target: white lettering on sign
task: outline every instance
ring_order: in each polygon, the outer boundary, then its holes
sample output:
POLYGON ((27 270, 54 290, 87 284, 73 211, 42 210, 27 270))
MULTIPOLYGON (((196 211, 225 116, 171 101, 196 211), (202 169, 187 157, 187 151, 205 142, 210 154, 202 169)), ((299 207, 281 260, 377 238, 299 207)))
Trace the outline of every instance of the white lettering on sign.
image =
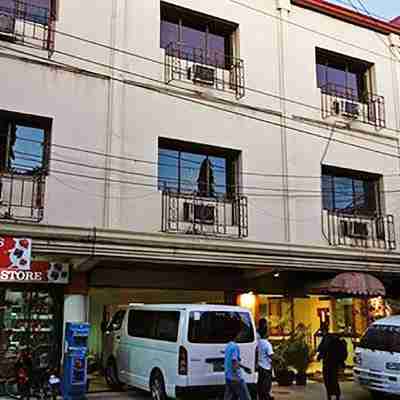
POLYGON ((4 270, 0 272, 0 281, 9 281, 7 282, 14 281, 43 281, 42 272, 36 272, 14 271, 10 271, 4 270))

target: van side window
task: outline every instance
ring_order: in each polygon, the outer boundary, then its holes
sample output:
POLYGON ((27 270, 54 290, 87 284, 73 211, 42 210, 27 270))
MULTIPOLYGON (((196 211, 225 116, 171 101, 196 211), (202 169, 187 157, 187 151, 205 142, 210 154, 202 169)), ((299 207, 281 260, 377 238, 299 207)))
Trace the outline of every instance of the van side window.
POLYGON ((128 335, 141 338, 155 338, 155 332, 156 312, 152 311, 130 310, 128 318, 128 335))
POLYGON ((122 325, 123 320, 125 315, 125 310, 118 310, 114 315, 109 325, 108 329, 111 330, 120 330, 122 325))
POLYGON ((158 312, 158 319, 156 339, 160 340, 172 342, 176 342, 178 337, 179 321, 180 316, 179 312, 166 312, 158 312))
POLYGON ((128 317, 128 335, 135 337, 152 339, 171 342, 176 342, 178 337, 180 313, 173 311, 162 311, 140 310, 130 310, 128 317))

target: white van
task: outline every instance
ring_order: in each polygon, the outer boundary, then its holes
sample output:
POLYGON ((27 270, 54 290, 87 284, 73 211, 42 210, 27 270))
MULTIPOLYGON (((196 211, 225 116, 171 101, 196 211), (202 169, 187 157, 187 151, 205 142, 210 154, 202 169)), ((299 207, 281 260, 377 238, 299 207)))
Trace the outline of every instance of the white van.
MULTIPOLYGON (((184 304, 180 305, 139 305, 129 306, 123 316, 122 324, 115 324, 118 333, 113 335, 115 339, 112 352, 108 354, 106 373, 111 383, 122 383, 151 392, 153 399, 161 400, 206 392, 214 394, 223 390, 225 381, 224 376, 224 350, 233 325, 240 326, 240 332, 236 339, 241 351, 242 375, 248 384, 250 391, 254 392, 257 376, 255 371, 256 363, 256 334, 254 322, 251 314, 248 309, 232 306, 184 304)), ((121 320, 122 309, 116 319, 121 320)))
POLYGON ((355 362, 354 372, 355 380, 361 385, 370 391, 375 398, 382 400, 385 394, 400 395, 400 316, 394 316, 381 319, 372 324, 366 331, 355 351, 354 364, 355 362))

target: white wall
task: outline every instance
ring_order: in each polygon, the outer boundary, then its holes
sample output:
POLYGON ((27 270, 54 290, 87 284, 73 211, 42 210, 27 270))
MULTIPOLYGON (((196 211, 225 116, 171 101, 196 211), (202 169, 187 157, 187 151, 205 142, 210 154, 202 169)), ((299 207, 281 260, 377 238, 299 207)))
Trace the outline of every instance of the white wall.
MULTIPOLYGON (((393 71, 388 49, 381 41, 387 41, 387 36, 308 10, 293 6, 287 22, 282 23, 284 64, 279 63, 279 21, 275 3, 258 0, 221 1, 170 0, 176 4, 239 24, 240 54, 244 61, 247 91, 236 107, 224 105, 228 110, 247 114, 247 118, 141 88, 16 60, 0 59, 0 72, 8 77, 0 96, 0 108, 52 117, 54 121, 52 136, 53 143, 110 153, 143 160, 157 162, 157 138, 161 136, 241 150, 243 171, 281 175, 287 167, 288 174, 319 177, 321 171, 320 164, 328 140, 310 134, 332 138, 324 160, 326 164, 389 175, 399 172, 398 159, 338 143, 339 140, 397 155, 397 138, 393 130, 399 127, 396 111, 400 95, 394 91, 393 71), (249 88, 296 100, 316 108, 320 107, 320 93, 316 86, 315 55, 316 46, 369 61, 375 64, 377 93, 385 97, 388 129, 378 131, 368 126, 358 126, 366 132, 342 131, 315 124, 322 121, 319 110, 289 102, 282 104, 277 97, 254 93, 249 88), (284 106, 288 118, 283 120, 273 115, 242 108, 238 105, 249 105, 279 110, 284 106), (293 115, 315 120, 314 125, 293 121, 293 115), (282 140, 287 137, 287 165, 282 150, 282 140), (290 127, 285 131, 278 125, 282 122, 290 127), (284 77, 284 86, 280 85, 280 77, 284 77)), ((108 186, 101 181, 49 173, 44 223, 86 226, 103 226, 137 231, 158 232, 161 226, 161 194, 156 190, 157 179, 114 172, 110 178, 131 182, 127 184, 112 183, 108 186)), ((57 29, 163 62, 163 51, 159 48, 160 0, 127 1, 123 0, 97 1, 95 6, 73 0, 62 1, 57 29)), ((136 80, 159 88, 164 77, 162 65, 69 38, 59 33, 56 37, 56 51, 52 59, 123 79, 136 80), (57 51, 78 55, 103 64, 113 63, 125 72, 114 70, 63 55, 57 51)), ((264 188, 244 191, 249 195, 249 240, 280 242, 285 240, 283 200, 277 195, 284 185, 280 177, 263 177, 244 174, 243 186, 264 188)), ((289 202, 291 242, 316 245, 326 244, 321 232, 321 216, 320 179, 292 178, 288 182, 290 190, 306 190, 308 197, 291 197, 289 202), (317 192, 312 198, 308 190, 317 192)), ((51 168, 104 178, 105 170, 62 164, 55 158, 90 164, 100 168, 106 166, 134 173, 157 175, 157 165, 111 159, 107 165, 103 157, 53 147, 51 168)), ((385 196, 385 211, 400 217, 396 204, 398 193, 385 196)), ((400 188, 399 177, 384 177, 385 190, 400 188)), ((217 97, 236 102, 233 95, 208 91, 217 97)))

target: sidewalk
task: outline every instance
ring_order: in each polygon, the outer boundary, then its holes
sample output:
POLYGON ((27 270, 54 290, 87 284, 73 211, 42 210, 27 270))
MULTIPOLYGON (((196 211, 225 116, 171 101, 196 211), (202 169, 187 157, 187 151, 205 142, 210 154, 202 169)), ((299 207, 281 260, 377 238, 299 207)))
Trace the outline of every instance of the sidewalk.
MULTIPOLYGON (((325 400, 326 398, 323 384, 311 381, 307 385, 306 387, 302 387, 292 386, 287 388, 285 387, 273 386, 273 392, 275 400, 325 400)), ((88 400, 105 400, 109 399, 114 400, 149 400, 152 398, 146 393, 135 391, 128 391, 130 392, 114 393, 109 392, 107 393, 95 393, 88 396, 88 400)), ((371 400, 369 394, 352 382, 346 382, 341 384, 343 395, 342 400, 371 400)), ((210 398, 205 400, 216 400, 214 399, 210 398)))

